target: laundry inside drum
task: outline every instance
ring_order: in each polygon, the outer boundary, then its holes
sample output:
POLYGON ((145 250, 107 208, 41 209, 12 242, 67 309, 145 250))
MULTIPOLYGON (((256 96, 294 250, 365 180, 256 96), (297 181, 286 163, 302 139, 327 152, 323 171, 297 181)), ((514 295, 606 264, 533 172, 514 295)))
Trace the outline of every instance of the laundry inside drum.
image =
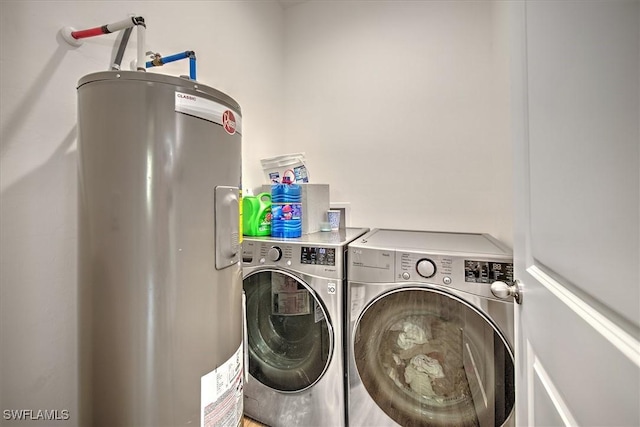
POLYGON ((494 372, 490 372, 493 360, 493 330, 484 319, 459 300, 442 293, 416 289, 393 292, 377 300, 367 308, 359 320, 354 341, 354 355, 359 376, 367 391, 385 413, 402 426, 474 426, 495 425, 495 417, 487 412, 493 412, 494 392, 487 387, 492 386, 494 372))

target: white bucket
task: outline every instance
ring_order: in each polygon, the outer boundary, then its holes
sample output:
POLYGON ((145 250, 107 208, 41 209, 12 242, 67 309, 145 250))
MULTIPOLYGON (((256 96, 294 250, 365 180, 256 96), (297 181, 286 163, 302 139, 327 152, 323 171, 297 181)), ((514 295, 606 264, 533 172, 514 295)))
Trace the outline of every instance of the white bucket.
POLYGON ((282 179, 286 172, 289 177, 292 178, 292 182, 297 183, 309 183, 309 172, 306 166, 304 153, 292 153, 264 159, 260 159, 265 175, 266 182, 270 184, 275 183, 281 183, 282 179))

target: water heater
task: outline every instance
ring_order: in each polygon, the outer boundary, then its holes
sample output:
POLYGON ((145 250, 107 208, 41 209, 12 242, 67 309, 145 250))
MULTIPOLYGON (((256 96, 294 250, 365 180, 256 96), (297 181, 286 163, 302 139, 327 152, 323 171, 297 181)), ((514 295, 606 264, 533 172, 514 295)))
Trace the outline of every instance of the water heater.
POLYGON ((185 78, 141 72, 111 71, 85 75, 78 83, 79 246, 78 283, 80 366, 80 410, 81 426, 184 426, 236 425, 241 422, 243 357, 242 338, 242 280, 239 243, 239 190, 241 178, 241 108, 232 98, 214 89, 185 78))

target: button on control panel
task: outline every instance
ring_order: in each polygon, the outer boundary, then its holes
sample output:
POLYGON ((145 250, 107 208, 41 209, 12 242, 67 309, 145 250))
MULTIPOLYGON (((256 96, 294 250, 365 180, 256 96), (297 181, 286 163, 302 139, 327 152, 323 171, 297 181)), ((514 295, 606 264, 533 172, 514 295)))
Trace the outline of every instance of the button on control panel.
POLYGON ((290 264, 292 258, 293 250, 292 245, 280 244, 275 244, 272 242, 246 242, 243 249, 243 261, 247 264, 251 264, 255 259, 259 264, 282 263, 290 264))
POLYGON ((269 260, 274 262, 280 260, 282 256, 282 251, 279 247, 275 246, 272 246, 268 251, 267 255, 269 260))
POLYGON ((436 266, 432 260, 425 258, 418 261, 416 265, 416 269, 419 275, 425 278, 429 278, 434 276, 436 272, 436 266))
POLYGON ((443 277, 448 275, 451 279, 452 274, 453 258, 434 254, 415 253, 407 252, 398 252, 396 256, 396 280, 404 281, 409 280, 415 280, 419 282, 434 283, 443 283, 443 277))

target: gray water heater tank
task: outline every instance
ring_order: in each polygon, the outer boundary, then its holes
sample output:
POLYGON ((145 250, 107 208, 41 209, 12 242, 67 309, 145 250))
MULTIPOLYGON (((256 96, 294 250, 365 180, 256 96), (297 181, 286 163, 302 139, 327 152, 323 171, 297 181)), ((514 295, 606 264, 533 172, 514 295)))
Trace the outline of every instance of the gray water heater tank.
POLYGON ((235 425, 241 422, 243 401, 242 292, 238 214, 241 176, 241 109, 234 100, 219 91, 187 79, 144 72, 111 71, 89 74, 78 82, 79 246, 78 277, 80 385, 79 392, 80 425, 93 427, 235 425))

